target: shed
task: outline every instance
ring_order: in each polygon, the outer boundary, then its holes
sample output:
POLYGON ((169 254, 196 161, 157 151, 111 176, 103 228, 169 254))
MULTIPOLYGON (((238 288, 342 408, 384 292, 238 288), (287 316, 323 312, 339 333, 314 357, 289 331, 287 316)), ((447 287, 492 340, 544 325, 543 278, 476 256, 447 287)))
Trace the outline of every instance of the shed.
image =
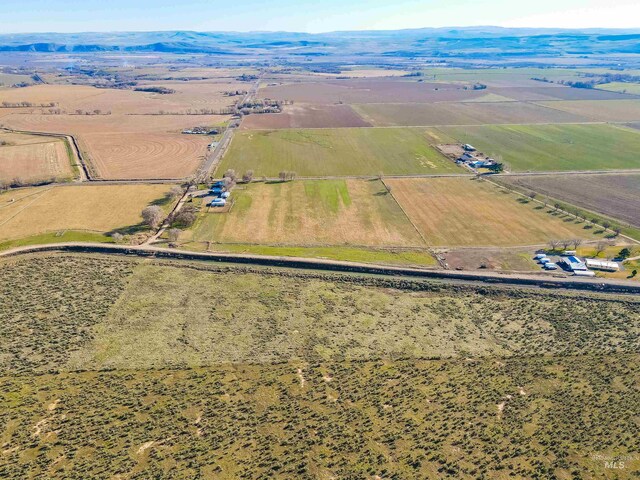
POLYGON ((619 265, 615 262, 605 261, 593 259, 586 259, 585 262, 587 267, 592 269, 606 271, 619 271, 619 265))

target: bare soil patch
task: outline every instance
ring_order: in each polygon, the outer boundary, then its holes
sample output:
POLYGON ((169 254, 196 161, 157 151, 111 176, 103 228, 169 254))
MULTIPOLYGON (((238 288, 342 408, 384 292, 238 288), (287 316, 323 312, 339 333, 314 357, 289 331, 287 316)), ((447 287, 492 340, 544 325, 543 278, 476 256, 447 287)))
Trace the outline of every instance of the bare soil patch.
POLYGON ((71 179, 73 175, 67 148, 63 140, 50 137, 45 137, 9 134, 0 134, 0 142, 7 142, 6 145, 0 145, 0 182, 10 182, 18 180, 24 183, 36 182, 46 180, 64 180, 71 179))
POLYGON ((285 84, 276 86, 268 86, 260 89, 259 96, 277 99, 286 99, 304 103, 328 104, 345 103, 349 104, 358 103, 423 103, 447 101, 461 101, 480 97, 487 91, 475 91, 459 84, 435 83, 420 82, 402 79, 352 79, 348 80, 334 80, 322 82, 306 82, 285 84))
POLYGON ((558 175, 539 177, 532 176, 514 177, 502 177, 501 181, 531 190, 550 197, 558 199, 595 212, 627 222, 632 225, 640 227, 640 174, 612 174, 610 175, 558 175))

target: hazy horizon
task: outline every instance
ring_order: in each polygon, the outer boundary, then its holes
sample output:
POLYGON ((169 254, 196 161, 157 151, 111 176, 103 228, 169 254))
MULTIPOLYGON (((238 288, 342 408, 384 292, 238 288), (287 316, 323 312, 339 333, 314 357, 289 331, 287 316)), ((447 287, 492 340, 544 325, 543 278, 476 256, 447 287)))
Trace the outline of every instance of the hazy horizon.
POLYGON ((397 30, 424 28, 503 27, 507 28, 622 29, 640 28, 640 3, 635 0, 619 0, 610 6, 593 0, 542 0, 529 4, 518 4, 505 0, 490 0, 479 4, 462 1, 448 2, 444 0, 399 0, 393 3, 380 0, 353 0, 349 1, 329 0, 320 3, 307 1, 275 0, 266 5, 258 0, 246 0, 232 4, 220 1, 190 0, 177 4, 171 0, 143 0, 136 2, 117 0, 106 2, 95 0, 23 0, 19 2, 12 1, 4 13, 0 34, 51 33, 102 33, 170 31, 225 32, 282 32, 315 34, 342 31, 397 30))

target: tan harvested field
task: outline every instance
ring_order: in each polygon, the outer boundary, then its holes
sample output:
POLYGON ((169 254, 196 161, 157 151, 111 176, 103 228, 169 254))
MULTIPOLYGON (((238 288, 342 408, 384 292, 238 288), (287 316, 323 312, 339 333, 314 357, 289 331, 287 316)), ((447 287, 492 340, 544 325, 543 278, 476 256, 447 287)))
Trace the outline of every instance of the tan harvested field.
POLYGON ((151 204, 166 204, 169 185, 83 185, 78 186, 38 187, 6 192, 0 195, 0 239, 4 240, 28 237, 44 233, 68 230, 80 230, 104 233, 119 229, 128 229, 141 223, 141 210, 151 204))
MULTIPOLYGON (((81 85, 37 85, 24 88, 0 90, 0 103, 4 101, 12 103, 26 101, 38 105, 53 102, 68 113, 75 113, 75 110, 92 111, 97 109, 114 114, 127 114, 156 113, 162 110, 169 112, 181 112, 190 109, 199 109, 204 108, 218 110, 233 104, 237 98, 224 96, 224 91, 247 90, 247 84, 234 81, 228 82, 186 82, 166 81, 164 82, 141 82, 137 87, 162 86, 176 90, 175 94, 165 94, 119 89, 104 89, 81 85)), ((34 113, 39 113, 41 109, 33 106, 34 113)))
POLYGON ((479 101, 466 103, 458 102, 399 104, 359 104, 354 106, 355 110, 364 118, 376 126, 403 126, 468 125, 523 123, 565 123, 590 121, 587 117, 529 103, 511 101, 503 102, 490 101, 485 103, 479 101))
POLYGON ((563 111, 587 117, 593 120, 611 122, 629 122, 640 121, 640 99, 624 99, 626 100, 588 101, 541 102, 541 104, 563 111))
POLYGON ((533 259, 532 250, 529 248, 518 249, 508 248, 456 248, 439 252, 439 256, 447 263, 449 268, 455 269, 460 268, 466 270, 484 269, 503 271, 534 271, 539 272, 541 268, 539 264, 533 259))
POLYGON ((286 107, 282 113, 276 114, 270 114, 250 115, 245 117, 242 122, 242 129, 272 129, 295 128, 334 128, 357 127, 367 127, 372 125, 360 117, 349 105, 311 105, 295 104, 286 107))
POLYGON ((635 226, 640 227, 640 174, 613 174, 609 175, 585 175, 529 177, 501 177, 501 182, 513 184, 568 203, 614 218, 621 220, 635 226))
POLYGON ((18 130, 73 134, 76 138, 83 152, 95 166, 100 177, 108 179, 147 178, 183 178, 192 173, 201 162, 207 150, 207 144, 211 141, 210 137, 197 135, 183 135, 179 132, 184 128, 200 125, 218 125, 227 118, 220 116, 204 116, 170 115, 158 116, 105 115, 95 116, 61 115, 30 115, 16 114, 3 118, 4 124, 18 130))
POLYGON ((571 218, 566 218, 548 213, 549 209, 535 203, 523 203, 522 198, 483 181, 472 179, 439 178, 427 179, 395 179, 386 181, 392 188, 393 194, 414 224, 426 238, 428 244, 436 246, 510 246, 543 244, 552 239, 574 238, 595 239, 601 238, 593 229, 584 229, 585 223, 577 223, 571 218))
POLYGON ((485 94, 485 91, 475 91, 456 84, 434 83, 421 82, 399 79, 352 79, 350 80, 333 80, 310 82, 292 83, 275 86, 268 86, 260 89, 259 94, 262 97, 306 103, 326 104, 347 103, 345 104, 364 103, 424 103, 448 101, 462 101, 477 98, 485 94))
POLYGON ((0 142, 7 142, 7 145, 0 145, 0 183, 18 180, 24 183, 28 183, 54 179, 60 181, 71 179, 73 174, 67 147, 64 140, 50 137, 0 133, 0 142))
POLYGON ((235 203, 230 213, 202 213, 192 231, 187 233, 185 240, 204 241, 296 245, 424 246, 422 240, 391 196, 379 181, 349 180, 319 180, 264 184, 251 184, 245 189, 236 188, 233 192, 235 203))

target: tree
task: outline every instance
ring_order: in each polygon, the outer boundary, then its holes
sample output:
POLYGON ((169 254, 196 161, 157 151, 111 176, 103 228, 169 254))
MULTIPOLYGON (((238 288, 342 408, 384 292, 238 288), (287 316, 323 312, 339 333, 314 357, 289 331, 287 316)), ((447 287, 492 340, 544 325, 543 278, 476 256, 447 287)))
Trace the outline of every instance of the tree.
POLYGON ((528 197, 532 200, 536 200, 535 199, 537 195, 537 193, 532 191, 528 193, 528 197))
POLYGON ((292 180, 291 181, 295 180, 297 173, 293 171, 289 172, 288 172, 287 176, 288 180, 292 180))
POLYGON ((196 218, 196 208, 191 204, 187 204, 177 212, 173 219, 172 224, 179 225, 185 227, 189 227, 195 222, 196 218))
POLYGON ((565 251, 566 250, 567 250, 569 246, 570 245, 572 244, 572 240, 570 239, 564 239, 566 240, 561 240, 560 243, 565 251))
POLYGON ((556 251, 560 245, 561 241, 559 240, 551 239, 553 240, 549 240, 548 243, 552 251, 556 251))
POLYGON ((181 230, 177 228, 172 228, 168 230, 168 238, 170 242, 176 242, 181 234, 181 230))
POLYGON ((613 228, 613 229, 615 236, 619 236, 621 232, 621 228, 616 226, 616 227, 613 228))
POLYGON ((637 271, 638 270, 634 269, 631 274, 631 276, 632 278, 636 276, 637 275, 637 271))
POLYGON ((596 256, 597 256, 605 250, 608 245, 608 243, 603 241, 601 241, 597 243, 596 248, 596 256))
POLYGON ((224 177, 223 180, 224 184, 224 188, 228 191, 229 191, 234 187, 236 183, 235 180, 231 177, 224 177))
POLYGON ((223 174, 223 178, 229 178, 235 183, 237 180, 237 175, 234 169, 229 169, 223 174))
POLYGON ((169 193, 172 198, 174 199, 180 197, 184 194, 184 189, 180 186, 175 185, 171 188, 169 193))
POLYGON ((574 249, 575 251, 583 242, 583 240, 581 239, 574 239, 571 241, 574 249))
POLYGON ((121 233, 117 232, 114 232, 111 236, 114 240, 116 243, 120 243, 123 239, 124 237, 121 233))
POLYGON ((242 180, 245 183, 250 183, 253 179, 254 174, 253 170, 249 170, 243 175, 242 180))
POLYGON ((631 256, 631 252, 629 248, 625 247, 626 248, 621 249, 618 256, 623 260, 628 258, 631 256))
POLYGON ((287 177, 287 172, 285 171, 280 171, 279 174, 279 180, 282 182, 286 181, 287 177))
POLYGON ((158 205, 153 205, 147 207, 142 210, 142 216, 145 224, 146 224, 153 229, 157 229, 160 225, 164 217, 162 209, 158 205))
POLYGON ((603 226, 605 230, 610 228, 611 226, 610 222, 607 221, 603 221, 602 223, 602 227, 603 226))
POLYGON ((560 209, 561 205, 558 203, 554 203, 554 211, 556 211, 556 212, 560 209))

